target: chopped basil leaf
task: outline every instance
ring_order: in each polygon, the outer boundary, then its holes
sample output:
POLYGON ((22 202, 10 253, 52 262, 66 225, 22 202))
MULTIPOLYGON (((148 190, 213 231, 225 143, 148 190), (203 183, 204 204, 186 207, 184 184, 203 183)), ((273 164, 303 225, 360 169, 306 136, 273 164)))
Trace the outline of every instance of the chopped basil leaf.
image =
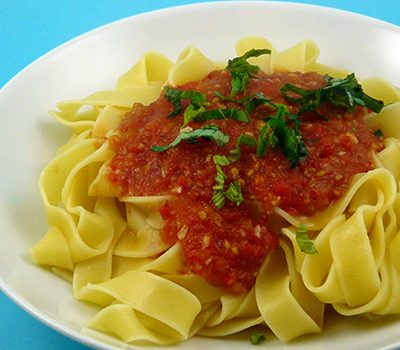
POLYGON ((165 96, 167 100, 173 104, 173 110, 168 116, 168 118, 171 118, 181 113, 182 109, 181 102, 181 91, 167 86, 164 90, 165 96))
POLYGON ((310 90, 301 88, 287 82, 281 89, 281 92, 287 100, 295 103, 302 104, 298 113, 300 115, 309 111, 315 111, 324 103, 329 102, 334 105, 344 107, 351 113, 355 110, 356 105, 366 107, 377 113, 383 108, 384 103, 371 97, 364 93, 361 85, 360 85, 355 77, 354 72, 343 79, 335 78, 325 75, 326 86, 320 89, 310 90), (300 97, 294 97, 287 92, 297 94, 300 97))
POLYGON ((177 137, 170 144, 162 146, 157 146, 155 145, 151 147, 151 150, 157 152, 161 152, 165 151, 170 148, 177 146, 180 142, 185 140, 189 143, 197 143, 200 138, 210 139, 216 142, 219 147, 223 146, 228 143, 229 139, 229 135, 223 133, 218 126, 214 125, 207 125, 201 128, 188 131, 182 129, 177 137))
POLYGON ((254 110, 254 109, 261 105, 265 105, 270 107, 271 108, 275 109, 275 105, 261 93, 255 93, 257 94, 250 95, 248 100, 246 101, 245 102, 245 106, 246 110, 250 115, 254 110))
POLYGON ((349 111, 354 111, 356 104, 370 109, 379 114, 384 105, 383 101, 380 101, 373 98, 364 93, 361 85, 360 85, 355 77, 354 73, 348 75, 345 79, 335 78, 325 75, 325 79, 328 85, 323 90, 328 101, 333 104, 339 106, 347 107, 349 111))
POLYGON ((213 191, 214 189, 212 200, 216 207, 218 208, 222 208, 225 202, 225 197, 223 193, 224 191, 224 187, 226 176, 223 172, 221 168, 217 163, 216 166, 217 173, 215 177, 215 183, 216 183, 213 187, 213 191))
POLYGON ((278 142, 276 137, 270 124, 272 123, 268 122, 263 125, 263 126, 260 131, 257 142, 257 146, 256 153, 257 157, 264 157, 266 153, 267 147, 269 146, 272 148, 274 148, 278 142))
POLYGON ((216 207, 219 209, 223 207, 225 203, 225 198, 227 198, 238 205, 239 205, 244 201, 243 197, 240 184, 234 181, 229 186, 227 191, 224 190, 226 177, 222 170, 221 166, 226 166, 240 159, 241 153, 240 147, 243 145, 246 145, 252 148, 256 145, 256 140, 252 136, 241 134, 236 141, 236 147, 230 150, 228 156, 222 155, 214 155, 213 160, 216 166, 217 171, 217 175, 215 177, 215 181, 216 183, 212 190, 214 190, 212 200, 216 207))
POLYGON ((221 166, 225 166, 233 163, 240 159, 241 153, 241 146, 246 145, 250 148, 254 148, 256 146, 257 142, 255 138, 249 135, 243 134, 241 134, 237 139, 235 148, 231 149, 228 154, 227 156, 223 155, 214 155, 213 157, 214 163, 221 166))
POLYGON ((204 106, 196 107, 195 105, 191 104, 185 109, 184 114, 184 123, 182 127, 184 128, 185 127, 189 124, 189 122, 195 119, 200 115, 206 111, 204 106))
POLYGON ((173 104, 174 109, 167 117, 171 118, 182 113, 182 105, 181 101, 185 99, 190 101, 190 103, 186 108, 184 112, 184 119, 183 128, 187 126, 190 121, 202 122, 215 119, 231 119, 247 123, 250 121, 248 111, 232 108, 222 108, 209 110, 207 111, 204 107, 210 104, 206 100, 205 94, 196 91, 186 90, 181 90, 170 87, 167 86, 164 90, 166 99, 173 104))
MULTIPOLYGON (((273 148, 279 145, 288 160, 289 160, 294 167, 298 161, 304 159, 307 154, 307 150, 302 139, 299 129, 300 120, 298 115, 295 115, 289 112, 287 106, 283 104, 276 104, 267 99, 262 93, 257 93, 245 97, 241 99, 236 99, 229 97, 224 98, 232 102, 243 104, 249 116, 259 105, 264 105, 276 111, 275 115, 267 117, 266 121, 259 133, 257 140, 253 137, 242 134, 241 137, 247 137, 248 147, 253 148, 256 144, 256 155, 259 157, 264 157, 268 147, 273 148)), ((236 148, 230 151, 228 158, 233 158, 235 161, 240 158, 240 144, 244 141, 240 141, 236 148)), ((217 96, 221 96, 218 92, 217 96)))
POLYGON ((245 96, 239 99, 234 98, 229 96, 225 96, 220 93, 217 91, 213 93, 221 99, 224 100, 242 105, 244 106, 247 113, 250 114, 260 105, 265 105, 269 106, 273 108, 273 103, 271 103, 269 99, 268 99, 261 93, 256 93, 245 96))
POLYGON ((201 122, 210 120, 215 119, 230 119, 247 123, 250 121, 249 116, 247 112, 243 110, 231 108, 221 108, 205 111, 203 111, 197 115, 192 119, 197 122, 201 122))
POLYGON ((275 116, 269 116, 260 131, 257 143, 256 155, 259 157, 264 157, 268 147, 273 148, 279 146, 287 159, 291 162, 292 166, 296 165, 298 161, 303 159, 307 154, 307 149, 306 149, 299 130, 299 124, 300 122, 298 116, 288 112, 286 105, 276 104, 275 106, 277 110, 275 116), (289 122, 293 123, 293 127, 289 126, 289 122))
POLYGON ((237 139, 235 148, 234 148, 229 151, 228 158, 230 161, 232 163, 240 159, 241 153, 241 146, 245 145, 252 149, 253 148, 255 147, 257 143, 256 139, 252 136, 244 134, 241 134, 237 139))
POLYGON ((181 101, 185 99, 190 101, 190 105, 188 107, 190 110, 186 119, 190 116, 192 112, 195 112, 200 109, 204 110, 204 106, 208 104, 207 103, 205 94, 196 91, 186 90, 182 90, 176 89, 168 86, 164 88, 165 97, 168 101, 172 103, 173 107, 173 111, 168 115, 168 119, 178 115, 182 112, 182 106, 181 101))
POLYGON ((233 181, 229 186, 227 190, 227 191, 224 192, 225 197, 238 206, 244 201, 244 199, 241 191, 241 187, 239 183, 235 181, 233 181))
POLYGON ((295 103, 301 104, 301 107, 298 113, 300 115, 308 111, 313 111, 317 109, 322 103, 321 98, 321 93, 322 89, 312 90, 307 90, 296 86, 289 83, 286 83, 281 89, 282 95, 289 101, 295 103), (288 91, 293 92, 301 97, 296 98, 292 97, 287 94, 288 91))
POLYGON ((293 124, 293 128, 288 127, 288 124, 282 121, 281 123, 282 127, 276 130, 276 135, 278 139, 280 145, 287 159, 291 162, 292 166, 295 166, 299 160, 303 160, 307 154, 307 150, 301 136, 299 129, 299 121, 298 116, 293 114, 289 113, 288 118, 293 124))
POLYGON ((384 137, 383 131, 380 129, 378 129, 374 131, 373 134, 377 137, 384 137))
MULTIPOLYGON (((372 97, 362 92, 362 100, 364 103, 365 107, 366 107, 376 113, 379 113, 382 109, 384 106, 384 102, 380 100, 375 99, 372 97)), ((361 105, 357 99, 356 103, 361 105)))
POLYGON ((267 105, 274 109, 274 105, 261 93, 252 94, 241 99, 237 99, 227 96, 229 97, 223 95, 218 92, 215 92, 215 95, 222 99, 239 104, 244 106, 244 110, 240 109, 232 108, 222 108, 211 110, 205 112, 200 114, 194 118, 195 121, 200 122, 213 119, 230 119, 239 121, 247 123, 250 122, 250 114, 260 105, 267 105))
POLYGON ((308 233, 307 227, 305 224, 301 223, 298 228, 297 232, 296 233, 296 240, 299 247, 301 251, 307 254, 316 254, 318 253, 313 241, 309 238, 308 233))
POLYGON ((236 142, 236 146, 239 147, 243 145, 247 145, 250 149, 251 148, 255 147, 256 143, 256 141, 254 137, 246 134, 242 134, 237 138, 236 142))
POLYGON ((256 345, 260 344, 261 342, 265 341, 266 338, 265 335, 258 331, 254 331, 250 336, 250 340, 251 344, 256 345))
POLYGON ((236 151, 240 154, 241 147, 244 145, 248 146, 251 150, 252 149, 256 146, 257 142, 255 138, 252 136, 246 134, 242 134, 237 138, 236 143, 236 145, 235 149, 230 151, 234 151, 232 152, 236 153, 234 150, 238 150, 236 151))
POLYGON ((216 165, 216 169, 215 184, 213 187, 213 192, 212 201, 217 208, 220 209, 224 206, 226 198, 234 203, 238 206, 244 201, 244 199, 241 191, 241 187, 239 183, 235 181, 229 184, 228 188, 225 192, 225 184, 226 176, 223 171, 220 165, 228 165, 229 163, 226 164, 227 158, 224 156, 214 156, 213 159, 216 165))
POLYGON ((216 165, 225 166, 231 164, 231 161, 226 156, 222 155, 214 155, 213 158, 213 160, 216 165))
POLYGON ((219 209, 223 207, 225 203, 224 187, 225 185, 226 176, 219 165, 217 163, 216 166, 217 173, 215 177, 215 183, 216 183, 213 187, 213 191, 212 201, 217 208, 219 209))
POLYGON ((234 97, 240 92, 245 92, 248 84, 250 80, 251 75, 257 73, 260 68, 247 62, 247 59, 251 57, 258 57, 258 56, 271 53, 271 50, 265 49, 252 49, 247 52, 243 55, 235 58, 228 61, 228 65, 225 69, 232 75, 232 85, 231 90, 230 97, 234 97))
POLYGON ((224 206, 225 202, 225 198, 224 193, 225 192, 221 191, 214 190, 213 194, 212 201, 216 207, 217 209, 221 209, 224 206))

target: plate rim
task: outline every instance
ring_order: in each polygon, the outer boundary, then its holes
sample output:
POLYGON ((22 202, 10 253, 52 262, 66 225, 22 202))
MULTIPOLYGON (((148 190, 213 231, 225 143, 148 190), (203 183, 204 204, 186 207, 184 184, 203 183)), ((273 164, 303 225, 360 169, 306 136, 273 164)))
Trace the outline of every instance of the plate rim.
POLYGON ((306 8, 322 11, 347 15, 345 16, 358 17, 360 20, 369 21, 373 24, 384 26, 387 29, 395 31, 400 33, 400 26, 375 17, 348 10, 336 8, 328 6, 289 1, 263 0, 219 0, 215 1, 209 1, 197 3, 192 3, 181 5, 175 5, 139 13, 128 16, 111 21, 84 32, 54 47, 35 59, 19 71, 6 82, 0 89, 0 97, 4 90, 7 89, 23 74, 34 65, 59 51, 64 49, 71 45, 75 45, 79 41, 84 40, 88 37, 97 34, 111 26, 118 25, 132 20, 138 18, 142 18, 159 15, 170 12, 177 11, 183 11, 198 7, 223 7, 227 5, 240 6, 240 5, 253 6, 274 6, 306 8))

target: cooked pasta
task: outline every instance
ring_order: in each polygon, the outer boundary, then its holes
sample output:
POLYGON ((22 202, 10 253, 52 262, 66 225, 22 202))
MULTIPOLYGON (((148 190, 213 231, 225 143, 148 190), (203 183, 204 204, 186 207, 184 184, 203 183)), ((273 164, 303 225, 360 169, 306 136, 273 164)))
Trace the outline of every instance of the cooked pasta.
MULTIPOLYGON (((116 336, 126 342, 165 345, 183 341, 195 335, 219 337, 236 333, 254 326, 267 327, 282 341, 286 342, 302 335, 322 332, 325 307, 329 304, 341 315, 379 316, 400 313, 400 193, 398 188, 400 177, 400 90, 388 82, 376 77, 366 79, 361 82, 365 92, 387 105, 378 113, 362 110, 366 125, 373 131, 378 130, 384 135, 377 138, 369 169, 361 160, 358 170, 349 183, 341 183, 341 192, 328 202, 320 203, 318 198, 302 211, 290 210, 280 198, 269 214, 276 237, 267 237, 265 243, 270 249, 254 263, 255 275, 252 283, 224 284, 218 280, 215 270, 205 275, 203 266, 197 270, 184 260, 189 255, 182 243, 192 227, 185 225, 176 228, 176 238, 172 242, 162 232, 166 225, 165 214, 160 208, 166 208, 172 197, 179 201, 182 187, 159 191, 155 187, 143 194, 124 190, 124 183, 111 180, 121 171, 135 172, 132 168, 115 170, 116 143, 121 134, 126 115, 139 108, 146 112, 165 91, 164 87, 189 87, 225 66, 208 58, 197 48, 190 46, 182 51, 175 63, 156 51, 149 51, 126 73, 118 79, 113 90, 97 92, 83 99, 61 102, 52 114, 58 121, 72 130, 73 135, 41 173, 39 185, 50 229, 30 250, 34 263, 51 267, 55 273, 72 283, 72 291, 75 298, 98 305, 102 308, 86 327, 116 336), (298 234, 305 226, 316 254, 306 253, 298 243, 298 234)), ((341 78, 348 76, 349 72, 318 63, 319 47, 309 39, 279 53, 264 37, 247 37, 237 42, 236 51, 239 57, 254 49, 269 49, 271 54, 248 58, 249 63, 259 66, 266 76, 280 72, 295 72, 292 77, 301 77, 309 71, 341 78)), ((198 211, 183 201, 181 210, 198 214, 200 218, 221 213, 212 205, 198 211)), ((234 212, 251 213, 253 209, 241 206, 238 199, 236 204, 228 203, 234 212)), ((232 255, 240 255, 239 248, 226 240, 224 248, 232 255)), ((213 242, 207 231, 200 237, 203 248, 213 242)), ((259 223, 255 228, 255 236, 266 235, 259 223)), ((347 133, 346 142, 354 141, 354 134, 347 133)), ((184 125, 181 130, 191 132, 194 128, 184 125)), ((168 142, 163 137, 157 147, 168 142)), ((220 180, 229 177, 222 172, 220 180)), ((320 168, 320 177, 327 176, 320 168)), ((164 178, 172 177, 173 173, 167 173, 164 178)), ((132 137, 140 134, 135 129, 132 137)), ((151 168, 159 163, 148 163, 151 168)), ((248 138, 246 146, 252 147, 248 138)), ((197 258, 196 251, 189 251, 197 258)), ((130 157, 125 149, 124 157, 130 157)))

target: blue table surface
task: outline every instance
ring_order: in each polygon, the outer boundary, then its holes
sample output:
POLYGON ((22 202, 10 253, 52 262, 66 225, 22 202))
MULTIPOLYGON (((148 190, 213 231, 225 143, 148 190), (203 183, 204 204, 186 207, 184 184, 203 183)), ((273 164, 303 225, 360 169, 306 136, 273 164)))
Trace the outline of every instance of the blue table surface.
MULTIPOLYGON (((3 14, 0 24, 0 46, 1 50, 0 69, 0 88, 22 69, 37 58, 66 41, 99 26, 128 16, 162 8, 193 3, 206 2, 205 0, 198 1, 182 0, 154 0, 150 1, 140 0, 101 0, 97 1, 87 0, 68 0, 64 1, 50 0, 1 0, 1 10, 3 14)), ((0 349, 24 349, 37 350, 53 349, 84 350, 88 348, 50 329, 29 315, 13 303, 7 296, 0 292, 0 349)), ((301 1, 291 0, 291 2, 299 2, 330 7, 351 11, 380 19, 400 26, 400 1, 388 0, 365 0, 361 1, 335 0, 308 0, 301 1)))

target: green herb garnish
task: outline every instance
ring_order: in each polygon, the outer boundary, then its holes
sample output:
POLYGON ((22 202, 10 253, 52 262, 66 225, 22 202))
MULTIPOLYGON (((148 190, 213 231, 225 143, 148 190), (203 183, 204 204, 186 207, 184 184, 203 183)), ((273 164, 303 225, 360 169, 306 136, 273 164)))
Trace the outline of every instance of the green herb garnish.
POLYGON ((226 157, 230 164, 240 159, 241 153, 241 148, 243 145, 247 145, 251 149, 255 147, 257 143, 256 139, 252 136, 244 134, 241 134, 237 139, 235 148, 231 149, 226 157))
POLYGON ((182 126, 182 128, 186 127, 189 123, 191 121, 195 119, 201 115, 202 113, 206 112, 204 105, 199 106, 193 105, 195 104, 191 104, 185 109, 184 113, 183 118, 184 116, 184 122, 182 126))
POLYGON ((269 146, 272 148, 274 148, 278 142, 278 141, 275 135, 274 136, 273 128, 270 121, 264 124, 260 131, 257 142, 257 146, 256 153, 257 157, 263 157, 266 155, 267 147, 269 146))
POLYGON ((248 111, 232 108, 224 108, 212 109, 207 111, 205 107, 211 104, 206 101, 206 95, 197 91, 187 90, 181 90, 167 86, 164 90, 166 99, 173 104, 173 110, 167 117, 171 118, 182 113, 182 100, 189 100, 190 104, 185 109, 183 113, 184 121, 182 128, 186 127, 192 120, 199 122, 222 119, 231 119, 247 123, 250 121, 248 111))
POLYGON ((236 145, 234 149, 230 150, 229 154, 230 158, 234 160, 235 161, 239 159, 241 154, 241 147, 245 145, 252 149, 256 146, 257 142, 255 138, 252 136, 246 134, 242 134, 237 138, 236 143, 236 145))
POLYGON ((246 61, 251 57, 258 57, 258 56, 271 53, 271 50, 267 49, 252 49, 247 52, 243 55, 235 58, 228 61, 228 65, 225 69, 232 75, 232 85, 231 90, 230 97, 234 97, 240 92, 245 92, 248 84, 250 80, 251 75, 256 74, 260 70, 259 66, 253 65, 246 61))
POLYGON ((286 84, 282 87, 281 92, 287 100, 301 105, 300 111, 297 113, 300 115, 306 112, 315 111, 324 103, 329 102, 334 105, 347 108, 349 112, 354 112, 356 105, 366 107, 379 114, 384 105, 383 101, 377 100, 364 93, 361 85, 360 85, 355 77, 354 73, 348 75, 345 79, 335 78, 325 75, 326 86, 322 88, 313 90, 309 90, 301 88, 289 83, 286 84), (288 94, 288 91, 299 96, 298 98, 288 94))
POLYGON ((219 165, 217 164, 216 163, 216 168, 217 172, 215 178, 215 183, 216 183, 213 187, 213 192, 212 201, 217 208, 219 209, 223 207, 225 203, 225 198, 224 191, 226 176, 219 165))
POLYGON ((229 119, 243 122, 247 123, 250 122, 250 115, 258 106, 262 105, 266 105, 274 109, 274 104, 269 101, 262 93, 251 94, 240 99, 236 99, 232 97, 227 97, 217 92, 214 94, 223 100, 229 101, 241 105, 245 108, 244 109, 230 108, 222 108, 210 110, 200 113, 192 119, 197 122, 201 122, 210 120, 215 119, 229 119))
POLYGON ((214 163, 217 165, 221 166, 225 166, 231 164, 232 162, 227 156, 221 155, 214 155, 213 158, 214 163))
POLYGON ((257 142, 255 138, 249 135, 243 134, 241 134, 237 139, 235 148, 231 149, 228 154, 227 156, 223 155, 214 155, 213 158, 215 164, 222 166, 230 165, 240 159, 241 153, 241 146, 246 145, 250 148, 254 148, 256 146, 257 142))
POLYGON ((172 147, 176 147, 180 143, 185 140, 189 143, 197 143, 200 138, 210 139, 214 141, 220 148, 229 142, 229 136, 223 133, 218 126, 214 125, 206 125, 201 128, 195 129, 194 130, 190 128, 186 129, 182 129, 177 137, 170 144, 162 146, 157 146, 155 145, 151 147, 151 150, 157 152, 162 152, 172 147))
POLYGON ((378 129, 374 131, 373 134, 377 137, 384 137, 384 134, 382 130, 380 129, 378 129))
POLYGON ((236 181, 234 181, 230 183, 228 188, 224 193, 225 197, 238 206, 244 201, 244 199, 241 190, 241 185, 236 181))
POLYGON ((239 99, 237 98, 222 95, 220 92, 216 91, 213 93, 222 100, 231 102, 236 103, 245 107, 245 109, 249 114, 253 112, 256 107, 263 104, 268 106, 272 106, 273 104, 261 93, 254 93, 243 97, 239 99))
POLYGON ((185 111, 188 110, 187 114, 186 119, 192 118, 192 114, 199 113, 199 110, 204 111, 204 107, 207 103, 205 94, 196 91, 188 90, 181 90, 168 86, 164 88, 165 97, 168 101, 172 103, 173 107, 173 111, 168 115, 168 119, 178 115, 182 112, 182 100, 189 100, 190 104, 185 111))
POLYGON ((215 184, 213 187, 213 192, 212 201, 217 208, 220 209, 224 206, 226 198, 232 202, 239 206, 244 200, 241 190, 240 184, 236 181, 230 183, 227 190, 225 192, 225 184, 226 176, 223 171, 220 165, 227 165, 225 163, 224 156, 214 156, 213 158, 216 165, 216 169, 215 184))
POLYGON ((291 162, 292 166, 296 165, 298 161, 304 159, 307 154, 307 149, 306 149, 299 130, 300 121, 298 116, 290 113, 285 105, 276 104, 276 114, 267 118, 265 123, 260 131, 257 143, 256 155, 259 157, 264 157, 266 153, 267 147, 273 148, 279 146, 287 159, 291 162))
POLYGON ((197 122, 202 122, 210 120, 226 119, 230 119, 247 123, 250 121, 249 114, 245 111, 240 109, 230 108, 218 108, 220 109, 215 109, 201 112, 192 119, 197 122))
MULTIPOLYGON (((243 105, 249 116, 258 106, 263 105, 275 110, 275 115, 268 116, 264 124, 259 133, 257 142, 255 138, 247 135, 241 135, 241 137, 247 137, 248 146, 252 148, 256 145, 256 155, 259 157, 264 157, 268 147, 273 148, 279 146, 287 159, 291 162, 292 166, 296 165, 298 161, 304 159, 307 154, 307 152, 299 130, 300 121, 299 116, 289 112, 288 107, 283 104, 274 104, 261 93, 257 93, 238 99, 229 97, 225 98, 230 101, 243 105)), ((230 151, 230 157, 241 150, 237 143, 236 148, 230 151)), ((221 94, 217 93, 220 98, 221 94)), ((236 160, 241 156, 239 155, 236 160)))
POLYGON ((246 110, 250 115, 258 106, 263 105, 270 107, 272 109, 276 109, 276 104, 273 103, 268 99, 261 93, 256 93, 251 95, 250 95, 248 99, 246 100, 242 99, 243 102, 246 110))
POLYGON ((261 342, 265 341, 266 338, 264 334, 258 331, 254 331, 250 336, 250 340, 251 344, 255 345, 259 345, 261 342))
POLYGON ((316 254, 318 253, 313 241, 314 240, 309 239, 307 226, 305 224, 301 223, 298 228, 296 234, 296 240, 299 247, 301 251, 307 254, 316 254))
POLYGON ((251 148, 254 148, 256 144, 256 139, 253 137, 245 134, 241 134, 237 139, 235 148, 230 150, 227 156, 223 155, 214 155, 213 160, 216 166, 217 172, 215 179, 216 184, 213 188, 214 192, 213 195, 212 200, 218 209, 222 208, 225 202, 225 198, 227 198, 234 203, 239 206, 244 200, 241 190, 241 187, 239 183, 235 181, 231 183, 226 191, 224 190, 225 186, 225 182, 226 176, 223 172, 221 166, 226 166, 231 164, 235 162, 240 159, 241 153, 241 146, 246 145, 251 148))

